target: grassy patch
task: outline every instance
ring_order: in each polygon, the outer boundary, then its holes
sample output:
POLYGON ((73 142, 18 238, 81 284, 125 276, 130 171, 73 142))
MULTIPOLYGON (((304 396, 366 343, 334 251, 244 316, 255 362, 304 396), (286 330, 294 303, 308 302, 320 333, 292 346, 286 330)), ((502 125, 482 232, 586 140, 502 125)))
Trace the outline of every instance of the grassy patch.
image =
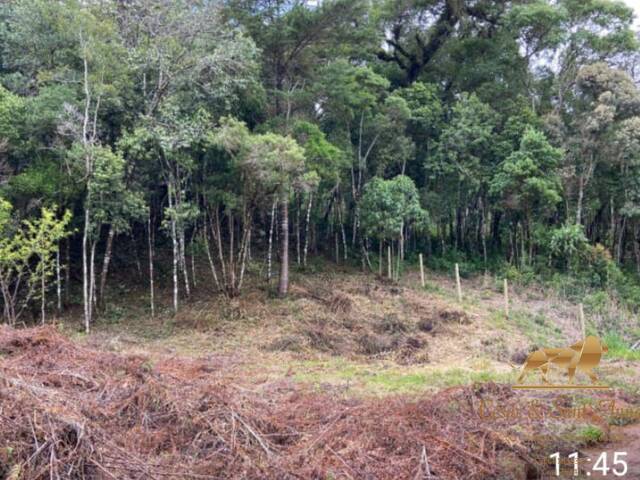
POLYGON ((613 359, 636 360, 640 360, 640 351, 631 350, 630 345, 618 334, 614 332, 610 332, 604 336, 603 342, 607 345, 608 349, 607 357, 613 359))
POLYGON ((510 320, 533 344, 540 345, 550 346, 562 338, 562 331, 556 326, 551 324, 545 316, 540 314, 533 314, 522 311, 516 311, 511 314, 510 320))
POLYGON ((477 370, 461 368, 405 367, 400 368, 383 364, 362 364, 354 363, 341 359, 334 359, 325 361, 308 361, 300 362, 294 368, 296 381, 320 386, 324 385, 345 386, 357 393, 378 395, 390 394, 417 393, 454 386, 493 381, 498 382, 507 382, 512 380, 513 373, 501 373, 490 370, 477 370))
POLYGON ((586 446, 594 445, 604 441, 606 436, 604 432, 598 427, 594 425, 585 425, 585 426, 578 428, 575 434, 576 440, 579 445, 586 446))

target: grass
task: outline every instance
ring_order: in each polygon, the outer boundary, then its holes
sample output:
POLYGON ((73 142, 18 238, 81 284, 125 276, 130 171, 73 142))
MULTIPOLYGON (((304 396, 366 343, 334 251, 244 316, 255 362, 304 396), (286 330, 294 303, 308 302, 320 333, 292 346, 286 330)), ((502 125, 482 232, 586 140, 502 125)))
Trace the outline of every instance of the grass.
POLYGON ((515 311, 511 313, 509 321, 513 323, 532 343, 541 346, 551 346, 563 337, 563 332, 556 326, 551 325, 546 317, 540 314, 532 314, 525 311, 515 311))
POLYGON ((614 359, 631 360, 633 361, 640 360, 640 351, 631 350, 630 346, 617 332, 608 332, 603 339, 608 348, 607 358, 614 359))
POLYGON ((292 367, 295 372, 294 379, 299 382, 311 384, 315 386, 329 385, 334 386, 346 386, 353 393, 380 395, 391 394, 413 394, 455 386, 472 384, 478 382, 506 382, 512 380, 513 372, 503 373, 487 369, 475 370, 468 368, 436 368, 429 366, 422 366, 400 367, 387 363, 363 364, 352 362, 342 359, 331 359, 323 361, 303 361, 292 367))
POLYGON ((577 444, 584 446, 589 446, 597 444, 603 441, 606 436, 604 432, 598 427, 594 425, 585 425, 585 426, 578 428, 575 434, 577 444))

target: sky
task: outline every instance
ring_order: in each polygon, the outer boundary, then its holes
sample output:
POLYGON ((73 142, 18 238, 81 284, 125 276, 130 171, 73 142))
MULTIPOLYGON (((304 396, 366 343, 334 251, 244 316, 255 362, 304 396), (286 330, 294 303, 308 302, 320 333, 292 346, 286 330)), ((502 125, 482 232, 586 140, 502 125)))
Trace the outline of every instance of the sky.
POLYGON ((640 27, 640 0, 624 0, 625 2, 626 3, 634 8, 636 12, 636 20, 635 24, 640 27))

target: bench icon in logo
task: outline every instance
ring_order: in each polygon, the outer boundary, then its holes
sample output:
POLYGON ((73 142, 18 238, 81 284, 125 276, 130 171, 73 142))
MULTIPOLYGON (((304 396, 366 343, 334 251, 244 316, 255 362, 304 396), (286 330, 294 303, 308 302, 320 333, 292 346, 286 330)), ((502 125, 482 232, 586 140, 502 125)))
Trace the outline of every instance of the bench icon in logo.
POLYGON ((522 367, 521 372, 517 380, 518 384, 513 386, 514 389, 609 389, 610 387, 597 384, 598 378, 593 369, 599 364, 602 357, 608 350, 607 346, 597 337, 588 335, 585 339, 565 348, 542 348, 529 354, 522 367), (569 383, 555 385, 550 382, 547 375, 553 366, 566 371, 569 383), (539 372, 543 383, 536 385, 522 385, 523 380, 529 372, 539 372), (591 380, 591 385, 574 384, 576 372, 584 372, 591 380))

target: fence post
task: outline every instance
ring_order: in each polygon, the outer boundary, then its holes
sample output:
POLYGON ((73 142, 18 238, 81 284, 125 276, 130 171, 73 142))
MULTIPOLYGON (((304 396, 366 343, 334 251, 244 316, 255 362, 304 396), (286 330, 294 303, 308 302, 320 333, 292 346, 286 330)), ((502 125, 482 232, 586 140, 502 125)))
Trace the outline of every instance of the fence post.
POLYGON ((509 294, 508 285, 508 281, 505 277, 504 282, 504 300, 505 316, 508 320, 509 316, 509 294))
POLYGON ((457 293, 458 300, 461 304, 462 300, 462 292, 460 279, 459 268, 459 266, 457 262, 455 265, 455 274, 457 293))
POLYGON ((387 268, 388 278, 391 279, 392 279, 392 265, 391 250, 391 246, 388 246, 387 251, 388 255, 388 263, 387 268))
POLYGON ((423 256, 421 252, 419 255, 420 270, 421 280, 421 285, 423 289, 425 286, 424 266, 423 263, 423 256))
POLYGON ((583 339, 586 338, 586 328, 584 312, 584 308, 582 303, 580 303, 579 306, 579 317, 581 326, 582 336, 583 339))

